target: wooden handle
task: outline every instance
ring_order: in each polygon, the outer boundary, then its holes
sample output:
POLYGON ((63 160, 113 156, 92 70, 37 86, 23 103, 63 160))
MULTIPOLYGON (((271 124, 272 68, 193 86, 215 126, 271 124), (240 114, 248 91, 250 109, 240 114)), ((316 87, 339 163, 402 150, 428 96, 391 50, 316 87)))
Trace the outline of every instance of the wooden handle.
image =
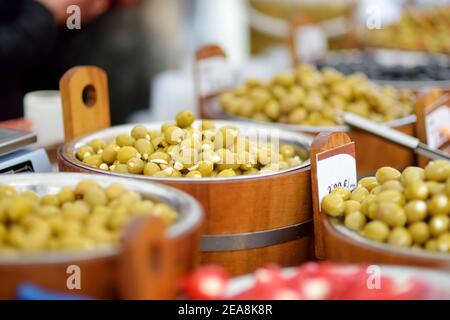
MULTIPOLYGON (((417 116, 416 125, 416 130, 417 138, 423 143, 428 145, 429 143, 427 139, 426 118, 428 114, 432 112, 435 108, 442 105, 446 105, 450 107, 450 94, 438 88, 433 88, 420 94, 419 95, 416 101, 415 108, 416 118, 417 116)), ((426 166, 430 159, 424 156, 419 156, 418 159, 419 165, 422 167, 426 166)))
POLYGON ((296 35, 299 29, 303 26, 313 24, 318 24, 318 21, 314 19, 310 16, 304 13, 299 12, 292 16, 289 20, 288 41, 288 46, 291 59, 292 66, 294 67, 302 63, 301 58, 298 53, 298 45, 296 35))
MULTIPOLYGON (((324 252, 324 231, 325 233, 324 223, 327 216, 320 211, 319 200, 319 194, 317 170, 317 154, 327 150, 330 150, 348 144, 352 142, 347 134, 340 132, 334 132, 332 133, 321 133, 313 140, 310 151, 311 171, 312 192, 313 202, 314 236, 315 234, 315 247, 316 257, 320 259, 326 258, 324 252)), ((339 171, 339 168, 335 169, 339 171)))
POLYGON ((108 84, 106 72, 98 67, 92 66, 79 66, 70 69, 64 74, 60 80, 60 89, 62 101, 64 122, 65 140, 67 142, 79 136, 110 127, 110 114, 108 84))
POLYGON ((206 103, 213 97, 219 94, 221 91, 217 91, 211 94, 205 96, 201 91, 201 86, 202 76, 199 70, 199 66, 202 60, 206 60, 215 57, 221 57, 226 58, 226 55, 224 51, 219 45, 215 44, 210 44, 201 47, 196 50, 194 60, 194 82, 195 92, 197 99, 197 106, 201 119, 206 117, 205 107, 206 109, 206 103))
POLYGON ((152 217, 138 217, 127 226, 123 240, 123 250, 119 259, 118 266, 118 272, 121 298, 126 299, 140 300, 161 299, 172 299, 176 298, 178 288, 173 256, 173 249, 169 241, 166 236, 166 230, 165 223, 160 219, 152 217))

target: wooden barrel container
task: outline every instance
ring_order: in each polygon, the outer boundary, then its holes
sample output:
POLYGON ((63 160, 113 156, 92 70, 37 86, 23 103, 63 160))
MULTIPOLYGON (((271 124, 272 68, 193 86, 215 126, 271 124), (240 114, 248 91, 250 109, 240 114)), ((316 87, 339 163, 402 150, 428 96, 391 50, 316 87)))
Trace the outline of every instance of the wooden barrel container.
MULTIPOLYGON (((316 257, 321 259, 352 263, 361 263, 388 264, 418 266, 438 268, 450 270, 450 254, 430 252, 408 248, 402 248, 369 240, 361 236, 342 225, 333 221, 326 213, 322 212, 319 205, 320 201, 318 193, 319 186, 318 177, 318 168, 316 160, 311 162, 312 169, 311 169, 314 215, 315 243, 316 257)), ((314 141, 311 148, 311 155, 312 159, 317 159, 316 155, 323 152, 335 150, 338 155, 335 145, 345 145, 351 143, 351 139, 344 133, 329 133, 325 134, 320 134, 314 141)))
MULTIPOLYGON (((222 265, 233 274, 247 273, 266 263, 275 263, 285 266, 297 265, 312 258, 312 217, 309 160, 300 165, 277 172, 263 175, 205 178, 200 179, 186 178, 164 178, 116 173, 89 167, 74 157, 77 148, 95 138, 111 139, 120 133, 129 132, 133 125, 118 126, 106 129, 109 125, 107 101, 102 92, 102 81, 106 81, 106 76, 99 69, 92 67, 79 67, 68 71, 61 81, 67 142, 59 151, 59 167, 61 171, 70 171, 92 173, 124 177, 135 180, 162 183, 183 190, 198 200, 205 210, 205 221, 201 241, 201 264, 214 263, 222 265), (82 92, 91 87, 95 88, 97 99, 89 108, 83 101, 82 92)), ((310 138, 291 132, 279 131, 279 136, 282 141, 300 146, 309 151, 310 138)), ((239 122, 217 121, 217 126, 233 125, 242 130, 248 129, 248 125, 239 122)), ((142 124, 150 129, 160 129, 161 123, 142 124)), ((267 127, 255 125, 251 129, 271 130, 267 127)))
MULTIPOLYGON (((360 148, 357 148, 356 153, 358 164, 358 174, 365 175, 372 173, 378 168, 384 166, 390 166, 401 169, 416 163, 416 157, 412 151, 362 131, 344 126, 331 126, 327 127, 295 125, 271 122, 265 124, 284 130, 288 130, 309 135, 313 137, 322 132, 346 132, 356 144, 360 148)), ((207 74, 208 70, 225 70, 225 65, 220 66, 216 61, 220 58, 225 61, 226 56, 223 50, 217 45, 211 45, 200 48, 196 54, 196 85, 198 100, 199 111, 202 117, 206 119, 223 119, 237 121, 243 121, 251 123, 256 123, 254 120, 227 114, 221 110, 218 99, 218 94, 236 84, 232 81, 224 81, 227 79, 209 79, 207 74), (216 83, 216 87, 206 85, 211 82, 216 83)), ((392 128, 413 136, 415 135, 415 115, 406 117, 386 124, 392 128)), ((212 74, 218 74, 213 71, 208 71, 212 74)), ((232 76, 227 78, 234 79, 232 76)))
POLYGON ((164 202, 173 206, 179 213, 179 220, 167 228, 160 218, 140 217, 133 220, 125 228, 123 238, 120 245, 86 251, 62 252, 53 251, 32 254, 0 255, 0 299, 14 299, 18 286, 25 283, 31 283, 47 290, 102 299, 169 299, 176 298, 181 278, 195 267, 196 262, 199 232, 203 216, 201 207, 193 198, 178 190, 157 184, 115 178, 102 175, 91 175, 72 173, 63 173, 59 174, 22 174, 0 177, 0 184, 8 184, 20 191, 30 190, 42 195, 54 193, 63 187, 74 187, 80 180, 93 179, 104 187, 115 182, 120 183, 130 190, 138 192, 145 198, 164 202), (71 275, 79 277, 80 289, 69 290, 68 285, 71 275))

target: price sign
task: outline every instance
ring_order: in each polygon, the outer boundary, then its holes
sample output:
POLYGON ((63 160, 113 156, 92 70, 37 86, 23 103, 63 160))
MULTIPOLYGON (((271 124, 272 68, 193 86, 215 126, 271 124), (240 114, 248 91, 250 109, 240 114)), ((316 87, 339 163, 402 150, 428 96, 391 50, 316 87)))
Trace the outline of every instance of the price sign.
POLYGON ((327 50, 327 38, 325 33, 323 29, 316 25, 306 25, 297 29, 296 34, 295 32, 296 53, 300 61, 304 61, 308 62, 312 61, 317 58, 323 56, 327 50))
POLYGON ((219 56, 215 56, 210 58, 199 60, 197 64, 197 69, 199 77, 199 92, 201 97, 206 97, 224 90, 229 88, 233 85, 234 79, 233 73, 228 62, 225 57, 219 56))
POLYGON ((425 119, 425 126, 427 143, 431 148, 436 149, 441 147, 448 142, 449 139, 447 133, 446 135, 446 130, 450 129, 450 107, 446 105, 441 105, 433 110, 426 114, 425 119))
POLYGON ((322 199, 336 187, 343 187, 351 190, 355 188, 357 184, 356 164, 355 153, 355 145, 353 142, 342 146, 319 153, 316 155, 317 167, 317 178, 319 202, 319 209, 322 199))

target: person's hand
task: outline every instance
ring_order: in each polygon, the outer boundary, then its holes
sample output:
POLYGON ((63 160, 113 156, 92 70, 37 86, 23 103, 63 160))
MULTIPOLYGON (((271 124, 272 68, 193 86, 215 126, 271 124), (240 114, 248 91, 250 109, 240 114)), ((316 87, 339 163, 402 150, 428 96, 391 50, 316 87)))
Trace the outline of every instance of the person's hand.
POLYGON ((111 0, 36 0, 45 6, 48 10, 52 12, 58 24, 64 24, 68 16, 67 8, 72 5, 76 5, 80 7, 81 17, 81 23, 87 23, 93 20, 98 16, 107 11, 110 6, 111 0))

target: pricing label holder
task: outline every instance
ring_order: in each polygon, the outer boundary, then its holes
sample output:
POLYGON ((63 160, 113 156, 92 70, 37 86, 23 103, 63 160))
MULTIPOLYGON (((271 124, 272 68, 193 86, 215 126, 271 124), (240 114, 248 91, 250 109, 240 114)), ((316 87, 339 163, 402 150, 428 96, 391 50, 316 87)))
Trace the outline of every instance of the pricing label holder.
MULTIPOLYGON (((444 91, 440 89, 431 89, 420 95, 416 104, 416 114, 417 118, 416 123, 416 128, 417 136, 422 143, 426 144, 431 148, 450 153, 450 140, 449 136, 450 126, 450 93, 444 91)), ((428 157, 419 156, 419 163, 423 168, 429 161, 428 157)))
POLYGON ((325 213, 321 212, 320 201, 326 195, 336 186, 342 186, 351 189, 355 188, 357 181, 355 153, 355 144, 351 140, 347 134, 340 132, 334 132, 332 133, 320 133, 313 141, 310 152, 313 205, 314 230, 315 236, 315 249, 316 257, 320 259, 325 258, 324 240, 325 226, 328 222, 328 218, 325 213))
POLYGON ((235 76, 224 51, 218 44, 210 44, 201 47, 195 52, 194 63, 194 83, 197 100, 198 111, 202 118, 209 118, 206 111, 206 104, 211 100, 224 91, 231 88, 234 84, 235 80, 235 76))

